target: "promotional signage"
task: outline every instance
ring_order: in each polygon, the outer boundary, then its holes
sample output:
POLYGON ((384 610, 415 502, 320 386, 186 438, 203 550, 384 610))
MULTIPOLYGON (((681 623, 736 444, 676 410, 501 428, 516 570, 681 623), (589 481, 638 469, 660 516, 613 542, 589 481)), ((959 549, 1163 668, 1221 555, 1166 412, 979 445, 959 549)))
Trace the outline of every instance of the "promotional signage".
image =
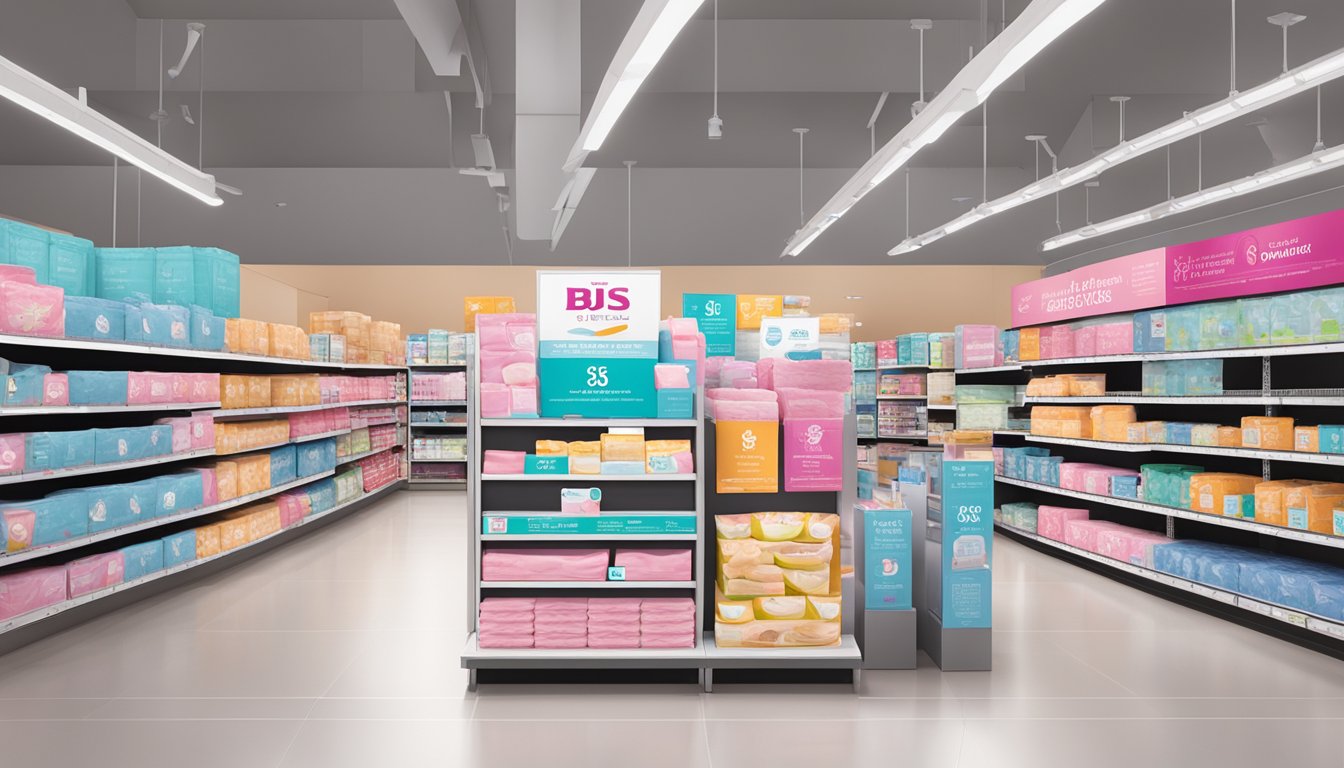
POLYGON ((1340 210, 1168 248, 1166 298, 1168 305, 1309 288, 1344 282, 1344 210, 1340 210))
POLYGON ((761 328, 762 320, 767 317, 781 317, 783 313, 783 295, 736 295, 736 325, 739 330, 756 330, 761 328))
POLYGON ((865 560, 864 601, 866 610, 904 610, 912 608, 912 512, 904 509, 864 509, 864 550, 865 560))
POLYGON ((706 357, 731 357, 735 355, 737 321, 736 296, 731 294, 699 294, 683 293, 682 317, 697 319, 699 331, 706 337, 706 357))
POLYGON ((1017 327, 1063 321, 1083 317, 1145 309, 1166 304, 1166 249, 1155 249, 1087 266, 1058 275, 1017 285, 1012 289, 1012 326, 1017 327))
POLYGON ((658 326, 660 311, 660 274, 657 270, 597 271, 538 271, 537 308, 539 347, 540 410, 543 417, 655 417, 656 405, 653 372, 658 353, 658 326))
POLYGON ((715 423, 716 437, 716 489, 718 493, 778 493, 778 459, 779 423, 774 421, 719 421, 715 423))
POLYGON ((943 472, 942 608, 941 615, 943 628, 987 628, 991 626, 992 600, 993 461, 945 461, 943 472))
POLYGON ((759 358, 764 359, 773 358, 778 359, 783 358, 795 360, 821 359, 820 342, 820 318, 810 317, 790 317, 788 318, 763 318, 761 322, 761 331, 759 339, 759 358))
POLYGON ((843 436, 844 420, 840 418, 818 418, 814 419, 786 419, 783 424, 785 491, 839 491, 844 489, 843 436))

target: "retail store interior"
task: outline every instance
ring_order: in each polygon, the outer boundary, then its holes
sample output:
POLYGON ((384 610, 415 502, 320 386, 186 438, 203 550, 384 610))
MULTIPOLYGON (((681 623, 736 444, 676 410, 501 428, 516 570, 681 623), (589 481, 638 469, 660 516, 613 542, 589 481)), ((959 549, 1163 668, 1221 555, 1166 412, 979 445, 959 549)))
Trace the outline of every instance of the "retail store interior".
POLYGON ((772 766, 782 764, 953 766, 1344 765, 1344 4, 1333 0, 16 0, 0 4, 0 736, 6 764, 28 766, 772 766))

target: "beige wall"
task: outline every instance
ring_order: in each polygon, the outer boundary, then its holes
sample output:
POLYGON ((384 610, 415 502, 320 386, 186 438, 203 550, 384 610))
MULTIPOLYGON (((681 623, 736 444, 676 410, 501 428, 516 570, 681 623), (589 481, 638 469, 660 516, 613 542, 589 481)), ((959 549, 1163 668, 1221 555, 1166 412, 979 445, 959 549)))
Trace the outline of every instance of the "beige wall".
MULTIPOLYGON (((1009 321, 1009 292, 1012 285, 1041 276, 1039 266, 800 266, 786 265, 763 267, 662 267, 663 314, 679 314, 682 292, 725 293, 801 294, 812 297, 812 311, 852 313, 864 325, 853 332, 854 340, 876 340, 907 332, 949 330, 961 323, 992 323, 1005 327, 1009 321), (846 300, 847 295, 862 295, 862 300, 846 300)), ((459 330, 463 327, 463 297, 470 295, 512 295, 521 311, 535 311, 535 267, 248 265, 246 269, 310 295, 306 303, 291 300, 284 306, 358 310, 379 319, 401 323, 403 333, 421 333, 431 327, 459 330)), ((255 305, 248 293, 253 282, 244 282, 244 316, 255 305)), ((306 309, 297 324, 306 326, 306 309)))

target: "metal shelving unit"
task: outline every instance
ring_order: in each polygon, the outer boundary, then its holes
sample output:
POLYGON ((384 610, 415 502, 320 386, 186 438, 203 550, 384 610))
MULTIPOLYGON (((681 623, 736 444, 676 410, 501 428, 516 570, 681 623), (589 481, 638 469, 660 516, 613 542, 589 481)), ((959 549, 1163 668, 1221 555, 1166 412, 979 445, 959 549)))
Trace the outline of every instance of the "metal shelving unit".
POLYGON ((206 410, 211 411, 219 408, 221 404, 217 402, 125 405, 18 406, 0 407, 0 417, 9 416, 19 417, 30 416, 55 416, 145 412, 170 412, 206 410))
POLYGON ((151 466, 175 463, 216 455, 215 449, 211 448, 171 454, 126 462, 96 464, 52 470, 46 470, 0 477, 0 485, 10 485, 96 474, 109 473, 151 466))
POLYGON ((1334 407, 1344 406, 1344 389, 1326 388, 1320 389, 1255 390, 1231 390, 1217 396, 1158 396, 1144 395, 1140 392, 1109 392, 1101 396, 1070 396, 1066 397, 1028 396, 1024 399, 1026 404, 1104 404, 1109 403, 1142 405, 1146 404, 1207 405, 1294 406, 1319 407, 1323 406, 1334 407))
POLYGON ((1344 466, 1344 454, 1328 454, 1304 452, 1174 444, 1140 443, 1124 443, 1086 439, 1053 437, 1027 434, 1026 441, 1127 453, 1179 453, 1273 461, 1344 466))
POLYGON ((163 357, 170 357, 214 360, 293 368, 340 370, 374 372, 396 372, 405 370, 405 366, 395 365, 313 361, 186 348, 157 346, 127 342, 98 341, 68 338, 33 337, 8 334, 0 334, 0 346, 38 347, 48 351, 53 349, 163 357))
POLYGON ((284 415, 293 413, 373 406, 398 406, 407 404, 402 400, 366 400, 360 401, 345 402, 298 406, 277 406, 257 408, 227 409, 217 409, 210 412, 216 421, 249 416, 261 416, 284 415))
MULTIPOLYGON (((460 431, 466 441, 465 456, 472 455, 473 438, 468 415, 468 401, 473 395, 474 368, 465 362, 460 364, 415 364, 410 366, 410 378, 414 377, 417 371, 425 373, 440 373, 464 371, 467 381, 467 400, 410 400, 409 405, 410 414, 408 428, 410 432, 421 432, 422 436, 451 437, 460 431), (461 423, 415 423, 414 411, 430 409, 455 411, 461 411, 464 418, 461 423)), ((413 448, 415 437, 408 438, 408 460, 410 464, 410 484, 419 488, 437 487, 442 488, 465 487, 467 478, 416 476, 416 466, 426 467, 436 464, 464 464, 468 459, 416 459, 413 448)), ((408 392, 413 392, 413 381, 408 381, 408 392)))

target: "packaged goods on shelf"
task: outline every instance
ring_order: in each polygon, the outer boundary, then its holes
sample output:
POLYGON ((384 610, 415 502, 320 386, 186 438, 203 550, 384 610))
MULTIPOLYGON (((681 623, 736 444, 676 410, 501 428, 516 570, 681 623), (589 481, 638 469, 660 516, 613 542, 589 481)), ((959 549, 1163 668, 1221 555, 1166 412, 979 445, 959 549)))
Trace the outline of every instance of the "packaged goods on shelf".
POLYGON ((118 341, 126 339, 126 311, 128 305, 123 302, 84 296, 66 296, 64 305, 65 317, 65 335, 70 338, 74 338, 107 341, 118 341))
POLYGON ((242 452, 269 445, 286 442, 290 439, 288 419, 268 419, 264 420, 237 422, 218 422, 214 425, 216 454, 229 454, 242 452))
POLYGON ((22 615, 56 605, 66 600, 68 595, 66 569, 63 565, 4 572, 0 572, 0 621, 6 621, 22 615))
POLYGON ((461 371, 446 373, 416 373, 411 379, 411 401, 464 401, 466 397, 466 373, 461 371))
POLYGON ((955 337, 955 367, 960 368, 977 368, 999 366, 1003 361, 1002 350, 1000 343, 999 329, 991 325, 959 325, 954 329, 955 337))
POLYGON ((1035 435, 1087 439, 1092 437, 1092 428, 1091 409, 1085 407, 1067 406, 1033 406, 1031 410, 1031 433, 1035 435))
POLYGON ((1133 405, 1101 405, 1092 407, 1090 411, 1092 439, 1116 442, 1123 442, 1127 440, 1128 432, 1128 426, 1136 421, 1136 411, 1133 405))
POLYGON ((321 362, 345 362, 345 337, 339 334, 321 333, 308 334, 309 346, 309 359, 321 362))
POLYGON ((311 353, 310 345, 306 334, 303 329, 296 326, 276 323, 269 323, 267 332, 268 342, 268 349, 266 353, 270 356, 291 359, 306 360, 310 359, 311 353))
POLYGON ((645 456, 646 472, 653 474, 692 474, 695 470, 690 440, 650 440, 645 443, 645 456))
POLYGON ((1333 515, 1335 507, 1344 504, 1344 484, 1334 483, 1311 483, 1287 487, 1283 491, 1283 502, 1286 508, 1288 527, 1299 530, 1309 530, 1317 533, 1334 534, 1334 524, 1333 515))
POLYGON ((71 599, 112 587, 123 583, 125 566, 122 552, 118 551, 84 557, 68 563, 65 568, 68 582, 68 595, 71 599))
POLYGON ((466 460, 466 437, 417 437, 412 440, 411 460, 466 460))
POLYGON ((288 414, 290 439, 351 429, 354 425, 351 410, 347 408, 330 408, 316 411, 304 411, 288 414))
MULTIPOLYGON (((956 393, 955 374, 951 372, 932 372, 927 375, 928 404, 949 405, 956 404, 956 393)), ((855 397, 858 399, 857 383, 855 397)))
POLYGON ((626 580, 635 581, 688 581, 692 579, 692 550, 688 548, 664 548, 654 549, 619 548, 614 551, 613 562, 615 566, 624 567, 626 580))
POLYGON ((611 553, 606 549, 500 549, 486 549, 481 556, 481 577, 483 582, 500 581, 605 581, 611 553))
POLYGON ((877 367, 876 346, 874 342, 853 342, 851 346, 850 359, 855 369, 873 369, 877 367))
POLYGON ((920 395, 925 394, 925 376, 921 374, 883 374, 879 381, 878 395, 920 395))
POLYGON ((405 364, 405 351, 402 339, 400 324, 376 320, 371 323, 370 330, 370 357, 369 362, 383 364, 405 364))
POLYGON ((1320 425, 1318 429, 1318 445, 1320 452, 1334 454, 1344 453, 1344 425, 1320 425))
POLYGON ((590 516, 599 514, 602 496, 601 488, 562 488, 560 494, 560 505, 559 509, 561 515, 573 515, 590 516))
POLYGON ((368 493, 395 482, 402 477, 403 466, 398 454, 388 451, 384 451, 360 460, 356 465, 360 471, 363 492, 368 493))
POLYGON ((976 430, 1007 430, 1009 417, 1009 406, 1004 404, 969 403, 957 405, 957 425, 962 428, 976 430))
POLYGON ((1191 479, 1204 471, 1202 467, 1174 464, 1145 464, 1140 467, 1144 499, 1154 504, 1189 509, 1193 509, 1191 494, 1191 479))
POLYGON ((1287 417, 1248 416, 1242 418, 1241 425, 1242 444, 1248 448, 1289 451, 1294 450, 1294 419, 1287 417))
POLYGON ((1011 527, 1033 533, 1037 533, 1037 521, 1038 505, 1033 503, 1004 503, 1001 508, 1001 519, 1002 523, 1011 527))
MULTIPOLYGON (((1014 329, 1000 331, 1000 345, 1003 350, 1003 359, 1005 363, 1015 363, 1020 361, 1020 332, 1014 329)), ((931 342, 931 358, 932 356, 932 340, 931 342)))
POLYGON ((528 417, 537 415, 536 400, 537 385, 535 340, 536 336, 536 320, 533 314, 496 314, 479 316, 479 331, 481 383, 481 417, 488 418, 528 417))
POLYGON ((1037 532, 1040 536, 1064 543, 1067 533, 1067 526, 1070 521, 1089 519, 1089 513, 1086 509, 1062 507, 1049 505, 1040 505, 1037 514, 1038 525, 1037 532))
POLYGON ((476 315, 487 314, 511 314, 516 312, 515 303, 513 297, 499 296, 469 296, 464 298, 464 328, 468 334, 476 331, 476 315))
POLYGON ((225 329, 225 348, 232 353, 266 356, 270 351, 270 326, 267 322, 234 317, 226 320, 225 329))
POLYGON ((1344 617, 1344 569, 1272 553, 1210 542, 1189 540, 1166 543, 1153 548, 1153 569, 1167 574, 1239 594, 1274 605, 1339 621, 1344 617))
POLYGON ((568 444, 569 468, 570 474, 599 474, 601 465, 601 443, 597 441, 573 441, 568 444))
POLYGON ((296 472, 299 477, 308 477, 334 470, 336 466, 336 441, 334 437, 321 440, 310 441, 296 445, 296 472))
POLYGON ((878 437, 897 436, 916 436, 925 434, 928 428, 927 409, 923 404, 901 402, 883 401, 878 403, 877 414, 878 437))
POLYGON ((1261 482, 1261 478, 1252 476, 1227 473, 1197 473, 1190 477, 1189 508, 1195 511, 1232 517, 1244 517, 1246 509, 1254 510, 1254 494, 1256 485, 1261 482))

